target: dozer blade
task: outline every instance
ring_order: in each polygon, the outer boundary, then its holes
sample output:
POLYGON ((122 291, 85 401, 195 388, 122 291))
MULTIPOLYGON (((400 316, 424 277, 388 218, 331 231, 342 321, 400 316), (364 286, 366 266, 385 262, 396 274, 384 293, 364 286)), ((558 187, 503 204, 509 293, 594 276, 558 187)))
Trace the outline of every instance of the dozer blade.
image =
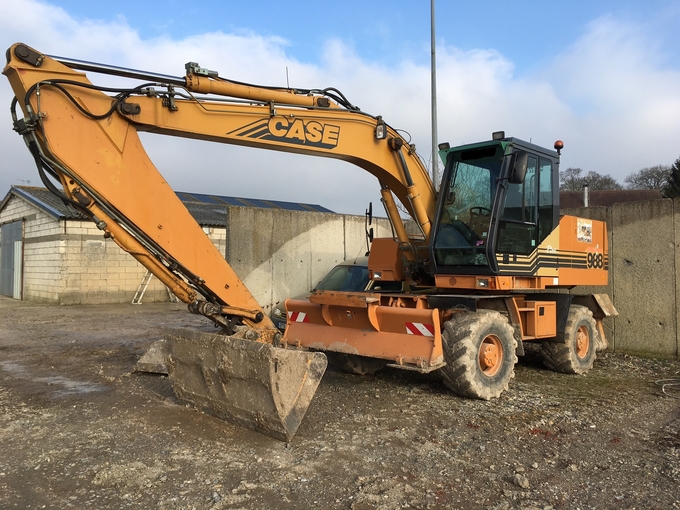
POLYGON ((324 353, 282 349, 266 344, 229 336, 186 330, 170 330, 166 334, 170 354, 167 365, 169 376, 178 399, 193 404, 205 412, 230 422, 288 442, 297 430, 314 395, 327 366, 327 361, 324 353))

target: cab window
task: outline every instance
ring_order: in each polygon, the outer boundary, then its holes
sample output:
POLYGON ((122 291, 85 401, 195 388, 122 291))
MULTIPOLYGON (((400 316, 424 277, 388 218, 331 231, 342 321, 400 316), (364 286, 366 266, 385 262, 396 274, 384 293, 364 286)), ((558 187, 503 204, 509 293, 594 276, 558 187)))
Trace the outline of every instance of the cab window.
POLYGON ((520 184, 508 184, 504 208, 500 224, 497 248, 497 253, 520 254, 528 254, 535 249, 537 242, 537 216, 539 175, 538 158, 534 156, 529 156, 527 170, 524 181, 520 184))
POLYGON ((553 164, 551 160, 540 157, 539 176, 539 201, 538 205, 539 223, 538 241, 539 245, 553 230, 553 210, 554 206, 553 185, 554 178, 553 173, 553 164))

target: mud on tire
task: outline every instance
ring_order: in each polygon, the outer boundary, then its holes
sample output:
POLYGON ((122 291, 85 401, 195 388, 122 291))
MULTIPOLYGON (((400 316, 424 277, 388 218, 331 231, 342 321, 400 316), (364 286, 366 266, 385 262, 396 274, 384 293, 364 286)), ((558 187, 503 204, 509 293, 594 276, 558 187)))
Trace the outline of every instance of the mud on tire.
POLYGON ((514 366, 517 360, 515 352, 516 342, 513 329, 505 317, 496 311, 481 310, 476 312, 463 312, 454 314, 453 318, 445 323, 442 337, 445 358, 447 365, 440 370, 444 385, 452 391, 462 396, 487 400, 497 397, 508 388, 509 382, 514 376, 514 366))
POLYGON ((564 333, 559 334, 553 339, 542 342, 541 353, 544 365, 548 368, 557 372, 575 374, 584 374, 592 368, 596 355, 596 346, 598 342, 596 324, 592 313, 587 307, 573 304, 570 308, 564 333))

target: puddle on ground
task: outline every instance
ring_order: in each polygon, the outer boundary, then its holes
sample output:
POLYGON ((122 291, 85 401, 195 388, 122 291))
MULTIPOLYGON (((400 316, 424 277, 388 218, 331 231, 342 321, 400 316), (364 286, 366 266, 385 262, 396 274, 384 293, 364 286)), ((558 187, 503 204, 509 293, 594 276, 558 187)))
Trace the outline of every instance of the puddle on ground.
POLYGON ((15 378, 33 381, 44 384, 48 386, 54 386, 53 391, 55 396, 59 397, 71 395, 76 395, 104 391, 107 387, 101 384, 89 382, 76 381, 63 376, 58 375, 45 377, 37 377, 31 374, 26 368, 19 364, 12 361, 0 361, 0 369, 8 373, 15 378))

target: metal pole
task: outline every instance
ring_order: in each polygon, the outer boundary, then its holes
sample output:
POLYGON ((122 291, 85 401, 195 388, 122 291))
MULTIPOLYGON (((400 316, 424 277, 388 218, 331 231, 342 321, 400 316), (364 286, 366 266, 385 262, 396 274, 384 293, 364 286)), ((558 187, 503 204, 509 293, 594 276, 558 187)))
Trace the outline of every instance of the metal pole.
POLYGON ((437 189, 439 184, 439 164, 438 145, 437 122, 436 82, 436 52, 435 48, 436 44, 435 29, 435 0, 431 0, 431 110, 432 132, 432 178, 435 189, 437 189))

